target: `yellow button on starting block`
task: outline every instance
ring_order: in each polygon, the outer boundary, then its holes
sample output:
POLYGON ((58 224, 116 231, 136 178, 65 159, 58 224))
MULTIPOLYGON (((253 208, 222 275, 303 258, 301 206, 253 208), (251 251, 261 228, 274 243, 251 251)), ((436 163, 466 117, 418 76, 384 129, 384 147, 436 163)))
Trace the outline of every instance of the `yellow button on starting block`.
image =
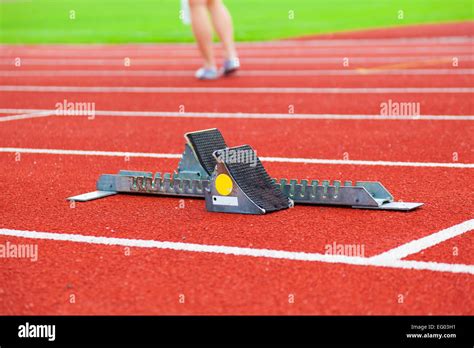
POLYGON ((217 192, 221 195, 226 196, 230 194, 232 192, 233 186, 232 180, 228 175, 224 174, 219 174, 221 175, 218 175, 215 181, 215 185, 217 192))

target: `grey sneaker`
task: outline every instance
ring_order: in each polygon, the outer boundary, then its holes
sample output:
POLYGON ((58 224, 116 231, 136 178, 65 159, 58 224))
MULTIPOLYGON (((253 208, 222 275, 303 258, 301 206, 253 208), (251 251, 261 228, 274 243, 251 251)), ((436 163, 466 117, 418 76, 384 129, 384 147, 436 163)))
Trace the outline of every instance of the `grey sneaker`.
POLYGON ((196 71, 195 76, 197 79, 202 80, 214 80, 220 77, 216 68, 200 68, 200 69, 196 71))
POLYGON ((224 62, 222 71, 223 75, 229 75, 237 71, 240 67, 240 63, 239 58, 236 57, 231 59, 226 59, 224 62))

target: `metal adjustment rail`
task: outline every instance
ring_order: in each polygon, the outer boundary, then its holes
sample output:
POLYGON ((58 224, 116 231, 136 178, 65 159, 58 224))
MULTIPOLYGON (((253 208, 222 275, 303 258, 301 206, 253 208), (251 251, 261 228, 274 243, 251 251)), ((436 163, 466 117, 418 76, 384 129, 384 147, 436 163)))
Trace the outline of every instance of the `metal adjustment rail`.
POLYGON ((353 208, 408 211, 414 209, 422 205, 422 203, 394 202, 394 198, 382 184, 378 182, 357 182, 353 185, 351 181, 345 181, 345 182, 324 180, 320 182, 317 180, 303 180, 299 181, 294 179, 288 182, 286 179, 274 179, 275 182, 287 196, 293 200, 295 204, 309 204, 322 205, 349 206, 353 208))

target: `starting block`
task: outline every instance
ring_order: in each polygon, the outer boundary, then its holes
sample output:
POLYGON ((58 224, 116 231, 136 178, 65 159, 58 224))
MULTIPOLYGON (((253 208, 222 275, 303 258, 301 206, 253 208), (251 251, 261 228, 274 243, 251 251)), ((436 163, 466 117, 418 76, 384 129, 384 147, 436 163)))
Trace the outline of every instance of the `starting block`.
POLYGON ((95 191, 67 198, 72 201, 83 202, 122 193, 127 193, 199 198, 204 198, 207 210, 213 212, 241 213, 246 214, 263 214, 293 207, 296 204, 336 206, 344 206, 353 208, 400 211, 410 211, 420 207, 424 203, 395 202, 393 197, 380 182, 369 182, 333 181, 272 179, 266 171, 253 149, 248 145, 228 147, 218 128, 185 133, 186 145, 177 169, 174 173, 158 173, 122 170, 117 174, 103 174, 98 178, 95 191))

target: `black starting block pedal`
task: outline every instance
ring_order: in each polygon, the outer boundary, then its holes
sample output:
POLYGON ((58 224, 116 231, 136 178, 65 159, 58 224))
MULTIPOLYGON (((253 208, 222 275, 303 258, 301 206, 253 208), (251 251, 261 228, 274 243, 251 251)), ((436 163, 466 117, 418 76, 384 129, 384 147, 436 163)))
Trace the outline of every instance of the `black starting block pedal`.
POLYGON ((263 214, 293 207, 293 201, 286 196, 268 174, 261 163, 253 149, 249 145, 239 146, 240 147, 227 148, 215 151, 213 154, 217 164, 210 180, 210 184, 205 191, 206 207, 208 211, 234 213, 257 214, 263 214))
POLYGON ((215 128, 211 129, 194 132, 185 133, 185 137, 187 144, 193 152, 194 156, 210 177, 216 167, 216 161, 213 154, 216 150, 225 149, 227 146, 223 137, 219 130, 215 128))

